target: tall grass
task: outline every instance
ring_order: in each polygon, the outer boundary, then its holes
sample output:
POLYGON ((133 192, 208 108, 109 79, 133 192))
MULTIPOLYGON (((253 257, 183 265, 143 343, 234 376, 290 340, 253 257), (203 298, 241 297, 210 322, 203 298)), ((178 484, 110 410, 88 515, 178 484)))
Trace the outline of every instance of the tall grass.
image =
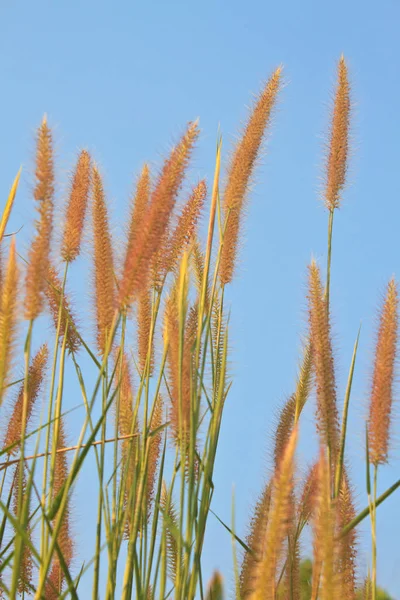
MULTIPOLYGON (((87 598, 91 580, 92 598, 223 599, 225 582, 217 571, 208 583, 203 579, 202 554, 215 484, 214 469, 223 414, 232 381, 229 371, 229 318, 223 295, 235 274, 242 222, 262 143, 269 128, 282 83, 282 68, 276 69, 252 106, 248 121, 227 165, 225 185, 220 184, 222 144, 218 139, 212 184, 200 180, 187 195, 183 185, 199 135, 199 123, 191 121, 157 174, 144 164, 132 195, 122 259, 118 261, 102 174, 87 150, 80 151, 71 176, 60 241, 53 236, 55 190, 53 133, 45 117, 38 129, 33 195, 37 212, 34 235, 27 257, 23 256, 17 235, 7 241, 7 224, 16 196, 20 173, 11 188, 0 225, 2 255, 0 301, 0 400, 2 407, 0 566, 2 597, 61 598, 87 598), (94 532, 84 532, 92 552, 83 557, 74 530, 74 497, 84 480, 88 463, 97 481, 88 498, 96 521, 94 532), (80 258, 84 230, 89 230, 91 264, 86 279, 93 308, 87 316, 73 306, 69 291, 71 264, 80 258), (67 378, 73 377, 80 392, 77 440, 70 444, 67 378), (53 325, 44 344, 35 349, 44 332, 37 318, 47 313, 53 325), (208 206, 207 238, 203 241, 198 228, 208 206), (87 337, 82 324, 85 318, 91 325, 92 335, 87 337), (19 380, 15 371, 18 359, 25 369, 19 380)), ((245 541, 227 524, 220 534, 233 535, 236 599, 301 600, 301 534, 308 526, 313 536, 313 565, 310 597, 314 600, 355 599, 360 592, 357 571, 357 524, 370 515, 372 539, 371 578, 364 586, 364 598, 376 599, 376 508, 400 485, 398 481, 379 497, 377 493, 377 470, 388 460, 397 342, 397 291, 395 279, 390 280, 381 313, 366 430, 367 508, 356 515, 346 458, 347 420, 358 341, 354 350, 342 416, 339 412, 330 324, 330 280, 334 213, 338 210, 345 185, 348 159, 351 103, 347 68, 343 56, 339 62, 326 160, 325 204, 328 215, 328 261, 325 275, 314 260, 308 268, 309 329, 295 388, 282 410, 276 430, 272 434, 274 464, 271 478, 264 482, 245 541), (314 389, 316 396, 316 427, 321 448, 305 478, 295 458, 302 411, 314 389), (244 552, 241 566, 236 565, 236 546, 244 552), (375 473, 371 484, 370 463, 375 473)))

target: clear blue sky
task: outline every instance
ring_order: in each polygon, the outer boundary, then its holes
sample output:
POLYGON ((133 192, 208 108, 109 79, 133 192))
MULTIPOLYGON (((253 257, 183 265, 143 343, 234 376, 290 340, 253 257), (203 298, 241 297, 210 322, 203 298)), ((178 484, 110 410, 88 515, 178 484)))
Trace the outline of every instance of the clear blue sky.
MULTIPOLYGON (((0 180, 3 198, 21 162, 25 169, 12 224, 16 229, 32 215, 31 182, 34 131, 46 111, 56 133, 59 175, 64 182, 77 149, 88 146, 103 169, 116 223, 122 223, 133 180, 146 159, 156 166, 188 120, 199 116, 202 134, 191 177, 211 177, 218 125, 223 133, 225 158, 246 111, 245 106, 275 66, 283 62, 286 84, 249 209, 240 273, 230 291, 233 389, 227 404, 217 468, 214 508, 224 520, 230 521, 232 487, 234 483, 238 533, 242 535, 268 467, 269 435, 278 407, 293 389, 306 315, 306 267, 312 254, 325 266, 327 216, 318 198, 324 137, 329 121, 329 104, 337 60, 343 51, 349 64, 355 105, 350 183, 335 223, 332 286, 332 300, 339 392, 343 396, 354 340, 361 320, 362 331, 351 412, 351 438, 348 450, 359 506, 364 507, 363 429, 369 385, 376 310, 386 282, 393 273, 400 277, 400 177, 400 118, 400 4, 398 0, 276 1, 260 0, 111 2, 89 0, 61 2, 39 1, 0 3, 0 120, 1 142, 0 180)), ((400 591, 399 511, 400 491, 378 511, 379 579, 395 596, 400 591)), ((211 516, 204 561, 207 575, 216 566, 232 581, 230 539, 211 516)), ((399 477, 399 426, 397 422, 391 465, 383 470, 380 483, 382 490, 399 477)), ((317 443, 309 412, 305 414, 300 459, 309 461, 317 443)), ((87 497, 76 497, 76 523, 81 550, 85 548, 85 516, 91 509, 87 497)), ((361 530, 360 573, 367 573, 368 524, 361 530)))

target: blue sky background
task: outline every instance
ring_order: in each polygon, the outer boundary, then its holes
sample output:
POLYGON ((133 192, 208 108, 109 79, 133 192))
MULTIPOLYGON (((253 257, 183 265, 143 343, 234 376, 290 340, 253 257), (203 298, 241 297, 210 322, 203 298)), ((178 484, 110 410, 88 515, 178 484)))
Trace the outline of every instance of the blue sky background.
MULTIPOLYGON (((249 207, 239 274, 230 290, 233 388, 227 404, 215 477, 216 487, 213 509, 229 523, 234 485, 238 533, 242 535, 269 465, 270 434, 279 406, 293 389, 306 317, 306 267, 312 255, 325 266, 327 215, 318 196, 336 62, 343 51, 349 64, 354 104, 352 156, 349 181, 342 208, 335 218, 332 275, 332 310, 339 393, 342 399, 353 345, 361 321, 362 329, 351 410, 351 433, 348 455, 360 509, 366 505, 363 456, 363 435, 377 310, 386 284, 392 273, 400 277, 400 181, 399 174, 400 98, 400 5, 399 0, 270 2, 266 0, 110 2, 98 1, 36 2, 0 3, 0 120, 1 142, 0 180, 4 197, 21 162, 25 168, 11 225, 16 229, 33 216, 31 189, 35 130, 45 111, 55 131, 59 175, 64 184, 78 149, 88 147, 103 170, 106 188, 112 205, 116 236, 120 235, 134 178, 145 160, 156 168, 188 120, 199 116, 202 133, 189 181, 212 175, 217 129, 221 127, 225 160, 252 96, 277 65, 283 64, 286 83, 249 207)), ((396 597, 400 599, 399 491, 378 512, 379 581, 396 597)), ((230 587, 232 582, 230 538, 212 516, 204 554, 204 567, 207 577, 216 566, 222 570, 230 587)), ((85 523, 94 508, 89 489, 76 495, 76 525, 82 557, 88 549, 85 523)), ((299 458, 306 466, 316 449, 311 406, 304 416, 299 458)), ((382 491, 399 477, 399 422, 396 424, 391 464, 380 471, 380 487, 382 491)), ((368 564, 368 523, 361 529, 360 572, 365 576, 368 564)), ((82 289, 81 266, 72 268, 72 288, 82 289)), ((25 227, 18 237, 20 249, 26 248, 30 227, 25 227)), ((71 417, 71 438, 77 417, 71 417)))

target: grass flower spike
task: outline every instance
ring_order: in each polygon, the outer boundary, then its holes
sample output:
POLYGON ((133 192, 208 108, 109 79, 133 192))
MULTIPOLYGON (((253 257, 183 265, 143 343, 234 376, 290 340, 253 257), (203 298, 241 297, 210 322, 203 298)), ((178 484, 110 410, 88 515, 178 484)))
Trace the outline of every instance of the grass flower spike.
POLYGON ((13 238, 10 248, 7 268, 1 292, 0 305, 0 406, 3 397, 5 385, 9 382, 11 373, 13 346, 15 341, 17 315, 18 281, 18 269, 16 259, 16 250, 15 239, 13 238))
POLYGON ((324 289, 321 282, 320 271, 314 260, 309 267, 309 317, 317 393, 317 426, 323 442, 330 449, 331 457, 334 461, 338 450, 339 432, 339 421, 336 400, 336 386, 332 346, 330 336, 330 324, 324 296, 324 289))
POLYGON ((232 157, 228 170, 227 182, 223 197, 223 206, 226 220, 227 219, 220 264, 220 280, 223 285, 229 283, 233 277, 238 249, 240 226, 243 216, 245 202, 254 169, 259 153, 264 133, 269 124, 280 86, 282 68, 278 67, 257 99, 242 137, 238 143, 232 157))
POLYGON ((329 141, 329 147, 326 164, 325 204, 330 211, 332 211, 340 206, 340 195, 346 181, 349 147, 350 109, 351 105, 350 100, 350 87, 348 77, 348 72, 344 57, 342 56, 338 65, 338 74, 337 85, 334 102, 332 123, 329 141))
POLYGON ((69 199, 66 212, 64 231, 61 252, 62 259, 71 263, 80 253, 82 236, 89 194, 91 178, 91 161, 89 153, 84 149, 79 156, 71 184, 69 199))
POLYGON ((134 296, 138 294, 146 285, 152 258, 156 255, 168 227, 178 192, 182 184, 185 172, 196 140, 199 134, 197 122, 189 123, 185 133, 178 144, 172 151, 169 157, 165 162, 154 189, 152 193, 148 208, 142 222, 140 233, 133 239, 129 237, 119 289, 119 298, 118 303, 120 307, 129 304, 134 296))
POLYGON ((398 295, 396 281, 392 278, 387 287, 386 297, 381 312, 375 354, 375 359, 370 400, 368 428, 369 434, 369 450, 370 462, 375 465, 386 463, 388 459, 390 432, 393 398, 393 390, 397 352, 398 316, 398 295))
POLYGON ((54 197, 54 175, 52 135, 45 117, 38 131, 37 140, 36 165, 36 185, 34 191, 34 197, 39 215, 36 225, 36 235, 31 245, 26 275, 25 314, 27 319, 32 320, 38 317, 43 308, 46 277, 49 261, 53 223, 54 197))
POLYGON ((95 301, 97 336, 97 341, 98 349, 101 354, 105 352, 107 337, 110 333, 115 311, 115 280, 113 250, 109 225, 109 219, 101 176, 97 167, 93 167, 93 219, 94 241, 94 269, 95 301))

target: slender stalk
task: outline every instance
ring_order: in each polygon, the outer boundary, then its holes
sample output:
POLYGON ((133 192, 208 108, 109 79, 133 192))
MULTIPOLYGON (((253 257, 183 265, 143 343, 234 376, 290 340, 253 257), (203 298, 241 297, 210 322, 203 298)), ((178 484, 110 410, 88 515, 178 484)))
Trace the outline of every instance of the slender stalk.
POLYGON ((334 210, 332 207, 329 211, 328 224, 328 234, 327 257, 327 265, 326 288, 325 292, 326 308, 329 313, 330 292, 331 274, 332 247, 333 222, 334 214, 334 210))

